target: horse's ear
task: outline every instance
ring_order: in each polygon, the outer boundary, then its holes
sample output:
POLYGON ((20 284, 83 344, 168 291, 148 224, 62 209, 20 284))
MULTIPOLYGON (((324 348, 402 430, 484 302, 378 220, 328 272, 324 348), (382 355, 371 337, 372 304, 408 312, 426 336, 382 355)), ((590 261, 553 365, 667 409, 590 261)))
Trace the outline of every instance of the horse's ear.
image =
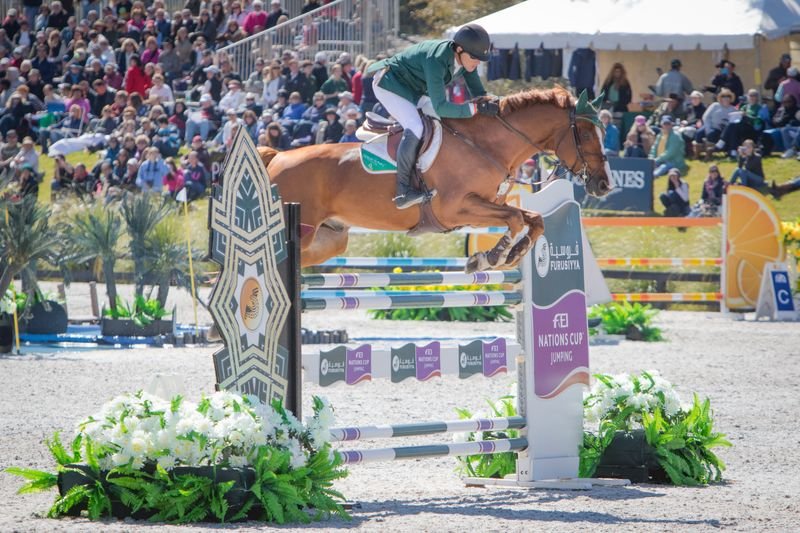
POLYGON ((586 90, 584 89, 580 94, 577 101, 576 106, 576 112, 579 114, 585 112, 587 105, 588 99, 588 95, 586 90))
POLYGON ((596 110, 599 110, 602 104, 605 94, 606 93, 602 92, 591 102, 591 106, 596 110))

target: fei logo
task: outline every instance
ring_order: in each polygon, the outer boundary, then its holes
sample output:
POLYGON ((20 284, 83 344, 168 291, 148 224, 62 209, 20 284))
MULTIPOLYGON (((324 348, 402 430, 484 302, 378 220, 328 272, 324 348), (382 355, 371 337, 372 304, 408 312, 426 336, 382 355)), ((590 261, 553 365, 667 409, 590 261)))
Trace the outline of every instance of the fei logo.
POLYGON ((329 366, 328 359, 322 359, 321 366, 320 370, 322 375, 327 375, 329 368, 329 366))
POLYGON ((398 355, 394 355, 392 358, 392 368, 394 372, 398 372, 400 368, 400 359, 398 355))
POLYGON ((534 258, 536 270, 540 278, 546 277, 549 272, 550 261, 549 246, 549 242, 543 234, 537 240, 534 247, 534 258))
POLYGON ((465 352, 461 352, 459 361, 460 363, 461 368, 466 368, 467 366, 467 355, 465 352))

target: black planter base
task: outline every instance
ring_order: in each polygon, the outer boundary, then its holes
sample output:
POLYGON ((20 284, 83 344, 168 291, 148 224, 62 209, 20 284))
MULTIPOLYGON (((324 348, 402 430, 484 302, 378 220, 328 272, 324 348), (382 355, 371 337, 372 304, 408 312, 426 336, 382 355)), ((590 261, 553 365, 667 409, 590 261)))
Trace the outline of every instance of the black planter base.
POLYGON ((138 326, 133 320, 127 319, 119 319, 103 318, 101 321, 101 331, 103 336, 140 337, 154 337, 160 335, 173 334, 174 320, 156 320, 146 326, 138 326))
MULTIPOLYGON (((176 467, 170 472, 170 476, 191 475, 213 479, 216 483, 234 481, 233 487, 224 495, 229 507, 228 516, 232 516, 239 512, 247 500, 247 490, 255 480, 255 471, 250 468, 235 469, 230 468, 196 467, 176 467)), ((93 485, 95 479, 88 466, 78 464, 67 466, 76 470, 60 472, 58 476, 58 487, 61 497, 74 486, 93 485)), ((146 520, 155 515, 154 511, 145 510, 133 511, 117 499, 111 496, 111 515, 116 518, 132 518, 138 520, 146 520)), ((108 494, 114 494, 114 486, 106 481, 107 472, 101 472, 99 477, 102 484, 108 494)), ((254 506, 243 520, 257 519, 261 513, 261 507, 254 506)), ((82 504, 74 506, 68 514, 72 516, 79 516, 86 508, 86 501, 82 504)), ((215 517, 209 514, 205 521, 215 521, 215 517)))
POLYGON ((670 481, 659 463, 654 449, 648 444, 643 430, 636 430, 629 433, 617 431, 611 443, 606 449, 595 472, 594 477, 601 478, 609 478, 628 479, 633 483, 666 483, 670 481))
POLYGON ((20 320, 20 327, 21 332, 36 334, 42 334, 53 335, 66 333, 68 324, 68 319, 66 310, 62 305, 55 301, 51 300, 47 302, 47 306, 41 302, 34 303, 26 314, 31 317, 27 320, 20 320))

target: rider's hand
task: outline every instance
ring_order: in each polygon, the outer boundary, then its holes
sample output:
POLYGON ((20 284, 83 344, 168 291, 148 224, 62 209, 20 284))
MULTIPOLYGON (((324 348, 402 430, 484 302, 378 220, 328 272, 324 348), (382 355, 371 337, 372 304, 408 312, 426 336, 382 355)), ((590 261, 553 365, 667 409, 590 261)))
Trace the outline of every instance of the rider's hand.
POLYGON ((499 114, 499 105, 496 101, 490 100, 483 100, 477 103, 477 109, 478 113, 489 116, 495 116, 499 114))

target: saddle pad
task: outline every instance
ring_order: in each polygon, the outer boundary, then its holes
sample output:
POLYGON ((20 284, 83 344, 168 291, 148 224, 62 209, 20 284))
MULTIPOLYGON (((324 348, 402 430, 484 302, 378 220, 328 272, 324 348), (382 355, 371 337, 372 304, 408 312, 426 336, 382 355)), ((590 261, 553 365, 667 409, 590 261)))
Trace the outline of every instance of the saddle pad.
MULTIPOLYGON (((365 131, 356 134, 360 138, 367 138, 361 145, 360 153, 363 168, 368 172, 374 174, 394 173, 397 169, 395 157, 397 148, 402 134, 381 134, 368 138, 365 131)), ((439 121, 434 120, 430 122, 433 128, 431 139, 428 145, 418 157, 417 166, 421 173, 427 172, 434 163, 442 144, 442 129, 439 121)))

